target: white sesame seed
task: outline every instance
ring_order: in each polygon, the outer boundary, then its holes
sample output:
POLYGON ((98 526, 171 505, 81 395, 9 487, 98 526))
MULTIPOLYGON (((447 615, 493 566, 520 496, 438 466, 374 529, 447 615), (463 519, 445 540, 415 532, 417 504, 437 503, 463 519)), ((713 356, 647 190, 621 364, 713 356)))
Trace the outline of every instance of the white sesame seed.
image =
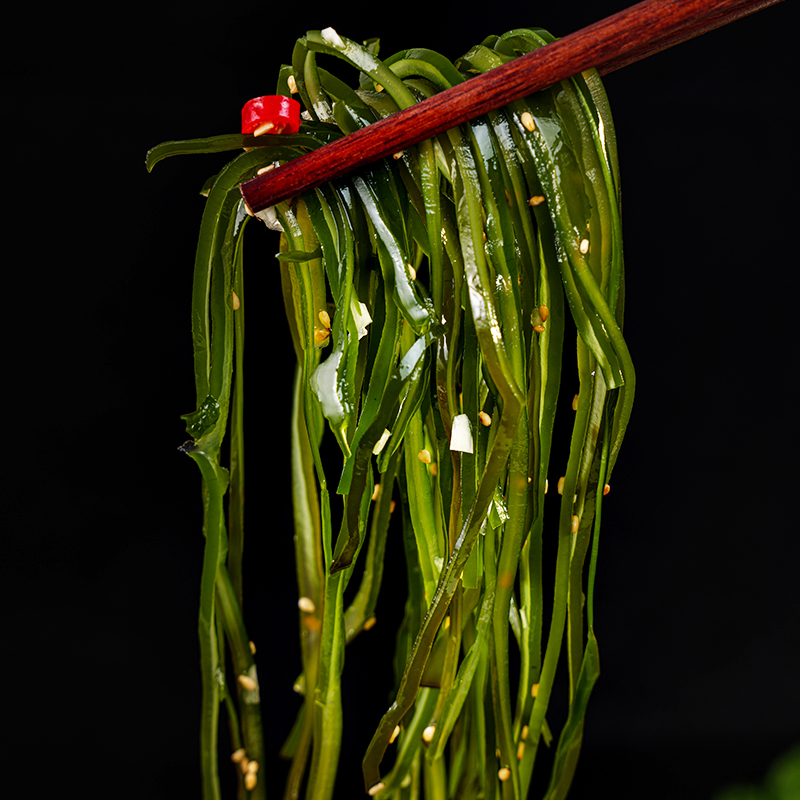
POLYGON ((250 691, 254 691, 257 689, 257 685, 256 681, 252 678, 246 675, 239 675, 237 679, 240 684, 245 690, 250 691))
POLYGON ((578 394, 575 394, 575 395, 572 402, 572 408, 575 412, 576 411, 578 407, 578 402, 579 398, 578 394))
POLYGON ((526 724, 522 729, 521 734, 521 739, 526 741, 529 730, 529 728, 526 724))
POLYGON ((393 154, 393 158, 396 160, 400 160, 403 156, 405 152, 401 150, 393 154))
POLYGON ((245 748, 239 748, 231 754, 231 762, 238 763, 242 761, 246 754, 245 748))
POLYGON ((400 733, 401 730, 399 725, 397 725, 394 730, 390 738, 389 742, 390 744, 394 742, 397 737, 400 733))
POLYGON ((385 784, 381 781, 374 785, 367 791, 370 796, 375 796, 385 788, 385 784))
POLYGON ((545 305, 539 305, 538 311, 540 319, 544 322, 548 319, 549 315, 549 308, 545 305))
POLYGON ((581 254, 586 254, 589 250, 589 239, 583 239, 580 243, 580 247, 579 247, 581 254))
POLYGON ((427 464, 431 464, 431 456, 430 452, 426 449, 421 449, 418 454, 418 458, 422 463, 427 464))
POLYGON ((300 597, 297 604, 299 609, 305 613, 312 614, 314 613, 316 609, 315 604, 311 598, 303 596, 305 597, 300 597))
POLYGON ((262 168, 261 168, 257 171, 257 175, 261 175, 269 172, 275 169, 275 164, 269 164, 262 168))
POLYGON ((255 655, 256 653, 256 646, 254 642, 250 640, 249 645, 252 654, 255 655))
POLYGON ((525 743, 524 741, 520 741, 518 745, 517 752, 516 754, 517 760, 521 760, 523 756, 524 753, 525 743))
POLYGON ((370 630, 376 623, 376 617, 372 616, 365 621, 363 626, 363 630, 366 631, 370 630))
POLYGON ((533 206, 537 206, 545 202, 545 197, 540 195, 534 196, 529 199, 529 205, 533 206))
POLYGON ((241 304, 238 296, 235 291, 231 290, 232 299, 232 307, 234 311, 238 310, 241 304))
POLYGON ((435 724, 431 724, 425 728, 422 734, 422 738, 426 743, 430 743, 434 737, 435 733, 435 724))
POLYGON ((407 264, 411 280, 413 281, 416 280, 416 272, 414 268, 411 264, 407 264))
POLYGON ((498 772, 498 778, 502 781, 506 781, 511 775, 511 770, 507 767, 502 767, 498 772))
POLYGON ((539 683, 533 683, 531 689, 531 696, 534 698, 538 697, 537 696, 539 687, 539 683))
POLYGON ((480 421, 483 426, 488 427, 491 425, 491 417, 485 411, 480 411, 478 415, 480 421))
POLYGON ((535 123, 533 118, 530 112, 525 111, 521 116, 521 121, 523 125, 528 131, 533 132, 535 129, 535 123))
POLYGON ((257 773, 259 769, 259 763, 254 760, 250 760, 247 766, 247 773, 257 773))
POLYGON ((249 772, 245 775, 244 780, 245 786, 248 791, 253 791, 257 784, 257 774, 249 772))
POLYGON ((373 493, 371 497, 371 501, 376 501, 380 496, 381 489, 381 485, 379 484, 375 484, 374 487, 373 493))
POLYGON ((557 486, 557 492, 559 495, 563 495, 563 491, 565 480, 565 476, 561 476, 563 477, 560 477, 557 486))
POLYGON ((291 94, 294 94, 298 92, 298 89, 294 75, 289 75, 287 82, 288 87, 291 94))
POLYGON ((274 122, 268 121, 263 123, 254 130, 252 134, 255 138, 256 137, 263 135, 273 130, 275 127, 274 122))
POLYGON ((572 520, 571 531, 573 534, 577 533, 579 527, 580 519, 577 515, 573 515, 572 520))
POLYGON ((326 310, 321 310, 318 315, 319 320, 325 328, 330 329, 331 323, 330 316, 326 310))

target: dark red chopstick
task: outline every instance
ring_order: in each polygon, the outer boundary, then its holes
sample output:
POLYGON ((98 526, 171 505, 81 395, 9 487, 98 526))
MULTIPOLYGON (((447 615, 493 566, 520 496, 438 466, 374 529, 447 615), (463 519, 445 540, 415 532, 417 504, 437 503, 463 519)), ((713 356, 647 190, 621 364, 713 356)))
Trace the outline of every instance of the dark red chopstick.
POLYGON ((521 57, 377 122, 243 184, 240 190, 250 208, 256 212, 433 136, 593 67, 605 74, 781 1, 777 0, 646 0, 521 57))

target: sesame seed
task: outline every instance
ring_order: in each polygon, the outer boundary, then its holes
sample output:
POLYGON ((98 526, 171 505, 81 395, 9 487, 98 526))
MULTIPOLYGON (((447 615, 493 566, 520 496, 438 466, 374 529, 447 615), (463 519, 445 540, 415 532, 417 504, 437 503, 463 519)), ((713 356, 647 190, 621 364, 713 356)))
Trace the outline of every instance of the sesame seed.
POLYGON ((549 487, 549 483, 548 479, 545 479, 545 485, 544 494, 548 494, 547 493, 549 487))
POLYGON ((521 116, 521 121, 523 125, 528 131, 533 132, 535 129, 535 123, 533 118, 530 112, 525 111, 521 116))
POLYGON ((383 86, 380 84, 375 84, 375 90, 378 92, 382 92, 383 90, 383 86))
POLYGON ((538 312, 541 320, 544 322, 548 319, 549 315, 549 308, 545 305, 540 305, 538 308, 538 312))
POLYGON ((390 505, 390 513, 391 515, 394 511, 396 506, 396 502, 395 500, 391 500, 390 505))
POLYGON ((363 626, 363 630, 366 631, 370 630, 375 625, 377 620, 375 616, 372 616, 365 621, 363 626))
POLYGON ((288 87, 291 94, 295 94, 299 91, 296 82, 294 75, 289 75, 287 82, 288 87))
POLYGON ((557 492, 559 495, 563 495, 563 491, 565 480, 565 476, 563 476, 559 478, 559 479, 557 487, 557 492))
POLYGON ((315 329, 314 336, 315 341, 320 344, 326 342, 330 335, 330 330, 323 328, 315 329))
POLYGON ((422 734, 422 738, 426 743, 430 743, 434 737, 435 733, 435 724, 431 724, 425 728, 422 734))
POLYGON ((404 152, 402 150, 393 154, 393 158, 396 160, 402 159, 404 152))
POLYGON ((379 484, 375 484, 373 493, 371 497, 371 501, 375 501, 380 497, 381 489, 381 485, 379 484))
POLYGON ((304 612, 309 614, 313 614, 316 609, 315 604, 311 598, 303 596, 305 597, 300 597, 297 604, 299 609, 304 612))
POLYGON ((320 630, 321 626, 321 622, 319 618, 315 616, 311 615, 307 615, 303 617, 302 622, 303 625, 307 630, 315 632, 320 630))
POLYGON ((240 768, 242 772, 242 774, 246 774, 249 763, 249 760, 245 757, 240 760, 239 765, 240 768))
POLYGON ((253 217, 255 216, 254 213, 247 202, 244 200, 242 200, 244 207, 245 212, 250 216, 253 217))
POLYGON ((390 738, 389 742, 390 744, 394 742, 397 737, 400 733, 400 729, 401 730, 399 725, 397 725, 394 729, 390 738))
POLYGON ((573 534, 577 533, 579 527, 580 519, 577 515, 573 515, 572 520, 571 531, 573 534))
POLYGON ((416 280, 416 272, 414 268, 411 264, 407 264, 411 280, 413 281, 416 280))
POLYGON ((521 760, 523 756, 525 747, 525 743, 524 741, 520 741, 518 745, 517 752, 516 754, 517 760, 521 760))
POLYGON ((262 168, 261 168, 257 171, 257 175, 261 175, 267 173, 271 171, 275 168, 275 164, 270 164, 266 166, 262 168))
POLYGON ((245 748, 239 748, 231 754, 231 761, 235 763, 239 763, 245 757, 246 753, 245 748))
POLYGON ((369 796, 374 796, 385 788, 385 784, 381 781, 372 786, 368 791, 369 796))
POLYGON ((529 199, 529 205, 534 207, 539 205, 545 202, 545 197, 540 195, 538 196, 534 196, 529 199))
POLYGON ((604 496, 608 494, 609 493, 611 488, 609 484, 606 483, 604 486, 603 493, 604 496))
POLYGON ((502 781, 506 781, 511 775, 511 770, 507 767, 502 767, 498 772, 498 778, 502 781))
POLYGON ((480 411, 478 416, 480 421, 483 426, 489 427, 491 424, 491 417, 485 411, 480 411))
POLYGON ((533 326, 533 330, 539 333, 543 333, 545 330, 544 326, 540 324, 538 324, 533 326))
POLYGON ((250 640, 249 645, 252 654, 255 655, 256 653, 256 646, 254 642, 250 640))
POLYGON ((319 320, 326 329, 330 329, 331 323, 330 316, 326 310, 321 310, 318 315, 319 320))
POLYGON ((259 769, 259 764, 256 760, 251 760, 247 766, 247 773, 257 773, 259 769))
POLYGON ((400 785, 402 789, 403 788, 406 788, 411 785, 412 779, 411 774, 407 773, 400 785))
POLYGON ((273 130, 275 127, 274 122, 268 121, 263 123, 254 130, 252 136, 257 137, 263 135, 273 130))
POLYGON ((531 692, 531 696, 534 698, 538 697, 537 696, 539 687, 539 683, 536 683, 532 684, 531 692))
POLYGON ((572 402, 572 408, 575 412, 576 411, 578 407, 578 394, 575 394, 575 395, 572 402))
POLYGON ((585 255, 589 250, 589 241, 590 240, 586 239, 581 240, 579 248, 581 253, 585 255))
POLYGON ((252 678, 246 675, 239 675, 237 679, 240 684, 245 690, 250 691, 254 691, 257 689, 257 685, 256 681, 252 678))
POLYGON ((257 782, 257 775, 254 773, 248 772, 245 776, 244 780, 245 786, 248 791, 253 791, 256 786, 257 782))
POLYGON ((234 311, 238 310, 241 304, 238 296, 235 291, 231 290, 232 300, 232 307, 234 311))
POLYGON ((526 725, 522 727, 521 736, 522 740, 526 740, 529 731, 529 727, 526 725))
POLYGON ((430 452, 426 449, 421 449, 418 454, 418 458, 422 463, 427 464, 431 464, 431 456, 430 452))
POLYGON ((434 462, 430 464, 429 471, 431 475, 435 477, 438 473, 438 469, 437 464, 434 462))

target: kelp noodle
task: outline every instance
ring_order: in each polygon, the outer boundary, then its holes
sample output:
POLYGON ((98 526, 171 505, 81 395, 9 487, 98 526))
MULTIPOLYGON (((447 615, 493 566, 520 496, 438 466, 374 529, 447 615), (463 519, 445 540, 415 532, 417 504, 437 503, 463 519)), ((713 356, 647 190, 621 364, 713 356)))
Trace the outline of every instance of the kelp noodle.
MULTIPOLYGON (((379 723, 362 762, 366 789, 378 797, 463 797, 526 798, 539 743, 552 739, 546 715, 565 634, 570 708, 555 751, 548 799, 566 795, 580 751, 585 707, 599 671, 592 602, 600 508, 631 411, 635 375, 622 333, 623 275, 616 141, 608 103, 597 74, 588 72, 274 208, 266 217, 282 229, 279 264, 284 303, 298 361, 292 420, 292 467, 303 672, 296 685, 305 701, 281 755, 293 758, 285 796, 298 796, 307 774, 306 798, 332 798, 342 730, 341 680, 345 643, 373 624, 394 491, 399 498, 409 591, 396 649, 396 698, 379 723), (568 461, 558 484, 561 503, 558 523, 546 528, 543 513, 560 380, 566 308, 574 320, 579 381, 568 461), (326 426, 343 453, 334 489, 341 497, 341 526, 334 536, 329 479, 333 472, 319 454, 326 426), (543 620, 543 535, 557 541, 551 617, 543 620), (361 582, 350 606, 343 608, 343 591, 356 571, 361 582), (518 686, 511 687, 510 660, 519 671, 518 686), (384 761, 387 747, 396 737, 395 756, 384 761)), ((204 483, 206 539, 199 616, 203 681, 202 750, 204 798, 219 798, 217 729, 220 702, 229 714, 242 793, 265 798, 259 680, 242 617, 242 235, 249 218, 237 187, 266 166, 286 161, 553 40, 544 30, 520 29, 486 39, 454 64, 429 49, 406 50, 379 61, 377 40, 358 45, 328 29, 301 37, 278 79, 277 94, 298 94, 307 117, 298 133, 259 137, 232 135, 160 145, 148 153, 148 168, 170 154, 244 149, 209 184, 197 251, 191 310, 198 410, 186 418, 191 440, 181 448, 200 466, 204 483), (317 54, 341 58, 359 71, 353 88, 317 64, 317 54), (220 444, 231 425, 231 471, 220 465, 220 444), (235 677, 225 674, 224 639, 228 638, 235 677)))

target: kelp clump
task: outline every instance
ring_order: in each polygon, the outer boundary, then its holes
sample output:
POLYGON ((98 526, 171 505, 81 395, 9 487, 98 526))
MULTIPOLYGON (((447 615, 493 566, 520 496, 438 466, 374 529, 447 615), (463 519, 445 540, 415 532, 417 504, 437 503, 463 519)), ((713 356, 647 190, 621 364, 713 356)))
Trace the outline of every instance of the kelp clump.
MULTIPOLYGON (((303 673, 296 683, 305 700, 282 754, 292 759, 285 797, 331 798, 334 790, 343 719, 340 685, 346 643, 373 624, 389 524, 396 497, 408 577, 405 618, 396 638, 396 699, 380 719, 363 761, 365 789, 377 798, 526 798, 539 745, 553 738, 546 715, 564 639, 569 680, 569 711, 557 742, 547 799, 565 796, 578 760, 586 704, 600 670, 593 626, 593 586, 602 503, 631 411, 635 374, 622 332, 623 270, 616 142, 607 100, 597 73, 587 72, 277 206, 260 216, 282 231, 278 261, 283 298, 297 358, 292 427, 293 504, 303 673), (579 382, 568 454, 558 452, 551 472, 551 445, 564 356, 575 353, 579 382), (561 497, 558 519, 544 519, 547 476, 561 497), (324 436, 336 438, 342 465, 324 464, 319 449, 324 436), (554 564, 543 562, 543 537, 556 541, 554 564), (572 317, 577 340, 564 343, 567 313, 572 317), (344 589, 353 578, 360 584, 345 609, 344 589)), ((379 61, 377 40, 358 45, 328 29, 306 33, 278 77, 277 94, 299 100, 305 116, 296 133, 237 134, 159 145, 148 154, 148 168, 169 154, 244 149, 209 182, 196 259, 191 309, 198 411, 186 418, 191 440, 182 447, 202 469, 206 538, 200 606, 203 784, 206 799, 218 797, 217 736, 221 703, 230 718, 242 793, 266 797, 260 705, 263 695, 242 617, 243 383, 243 232, 251 218, 238 190, 241 182, 553 40, 541 29, 520 29, 486 39, 453 64, 432 50, 413 48, 379 61), (318 55, 341 59, 359 72, 352 87, 318 64, 318 55), (220 445, 230 429, 230 468, 220 464, 220 445), (234 675, 225 675, 224 639, 228 639, 234 675)))

